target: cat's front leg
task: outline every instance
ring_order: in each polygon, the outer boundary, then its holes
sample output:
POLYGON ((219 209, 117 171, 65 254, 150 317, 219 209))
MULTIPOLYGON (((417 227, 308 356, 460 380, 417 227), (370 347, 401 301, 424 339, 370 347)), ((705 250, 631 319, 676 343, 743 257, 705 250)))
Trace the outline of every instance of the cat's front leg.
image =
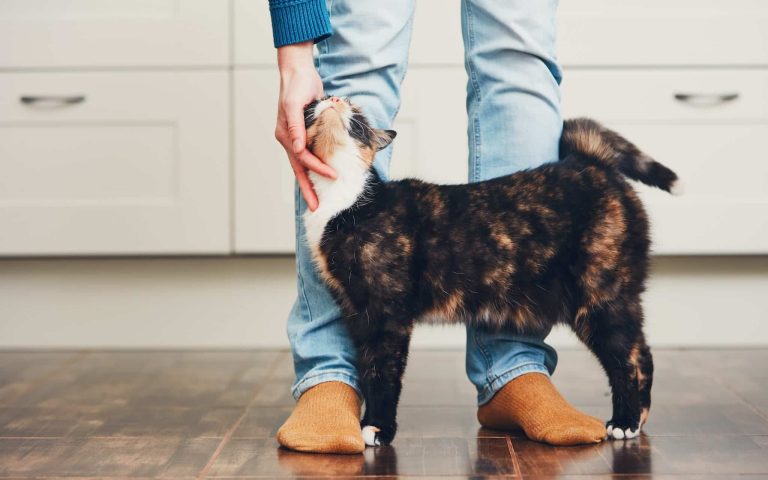
POLYGON ((411 320, 400 320, 390 317, 376 328, 367 330, 363 338, 358 338, 358 369, 365 402, 365 413, 361 422, 363 438, 368 446, 389 445, 394 438, 397 430, 397 407, 402 387, 402 378, 406 366, 409 346, 413 324, 411 320))

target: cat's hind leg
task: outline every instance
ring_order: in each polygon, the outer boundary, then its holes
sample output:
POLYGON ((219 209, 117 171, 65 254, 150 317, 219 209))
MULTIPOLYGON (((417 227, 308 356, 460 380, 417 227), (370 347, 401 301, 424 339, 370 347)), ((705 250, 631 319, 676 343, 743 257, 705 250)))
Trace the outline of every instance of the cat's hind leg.
MULTIPOLYGON (((378 328, 362 330, 352 335, 357 347, 359 377, 365 399, 365 411, 361 424, 363 438, 368 446, 386 445, 391 443, 397 431, 397 407, 402 387, 402 379, 407 362, 408 352, 413 325, 413 321, 402 317, 390 317, 378 324, 378 328)), ((371 325, 377 324, 372 321, 371 325)))
POLYGON ((642 329, 642 312, 639 299, 624 303, 614 303, 600 307, 595 311, 590 312, 575 320, 574 329, 580 338, 596 356, 607 374, 612 393, 613 414, 611 419, 606 422, 606 432, 609 438, 619 439, 633 438, 639 435, 643 420, 643 411, 650 407, 650 391, 652 372, 652 364, 647 363, 650 359, 650 353, 646 345, 642 329))

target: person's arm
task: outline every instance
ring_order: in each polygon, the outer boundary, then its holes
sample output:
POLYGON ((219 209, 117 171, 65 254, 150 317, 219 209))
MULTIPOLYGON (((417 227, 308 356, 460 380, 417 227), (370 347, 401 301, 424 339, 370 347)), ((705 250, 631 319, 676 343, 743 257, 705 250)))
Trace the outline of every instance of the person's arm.
POLYGON ((308 169, 326 177, 335 178, 335 172, 328 166, 306 149, 306 135, 304 119, 304 106, 314 100, 323 96, 323 84, 313 62, 313 43, 330 35, 331 28, 324 0, 297 1, 293 0, 270 0, 270 10, 272 22, 274 43, 277 48, 278 65, 281 80, 275 136, 286 151, 300 190, 310 210, 314 211, 318 206, 318 200, 308 175, 308 169))
POLYGON ((306 134, 304 116, 304 106, 323 95, 323 85, 313 61, 312 41, 278 48, 278 62, 281 82, 275 136, 286 151, 300 189, 309 209, 313 211, 318 207, 318 201, 307 172, 307 169, 328 177, 335 178, 335 172, 328 166, 306 149, 306 134))
POLYGON ((269 0, 270 13, 272 24, 274 46, 278 48, 284 46, 310 41, 317 42, 331 35, 332 31, 328 12, 326 7, 325 0, 269 0))

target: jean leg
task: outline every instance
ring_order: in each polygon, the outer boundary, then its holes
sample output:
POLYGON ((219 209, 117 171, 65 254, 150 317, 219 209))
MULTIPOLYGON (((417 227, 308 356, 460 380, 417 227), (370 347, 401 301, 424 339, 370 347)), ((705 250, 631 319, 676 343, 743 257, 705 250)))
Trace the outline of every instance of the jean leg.
MULTIPOLYGON (((561 74, 555 58, 555 16, 558 0, 543 0, 535 2, 528 0, 462 0, 462 28, 465 50, 465 67, 468 75, 467 98, 469 153, 469 181, 481 181, 557 160, 562 121, 560 110, 559 85, 561 74)), ((521 374, 531 372, 552 374, 557 362, 556 352, 543 341, 548 332, 538 338, 524 337, 501 333, 491 333, 468 326, 466 366, 469 378, 477 388, 479 405, 485 404, 504 385, 521 374)))
MULTIPOLYGON (((369 0, 326 0, 335 34, 317 45, 316 65, 323 81, 325 94, 349 97, 365 111, 374 127, 389 129, 400 106, 400 86, 406 71, 414 4, 414 0, 391 0, 384 9, 380 3, 369 0)), ((295 398, 314 385, 329 381, 343 381, 358 390, 355 349, 343 323, 339 309, 314 268, 306 241, 302 216, 307 206, 296 188, 296 258, 298 281, 298 297, 290 313, 288 321, 288 334, 292 349, 296 378, 292 391, 295 398)), ((391 147, 379 152, 375 160, 375 166, 382 178, 387 178, 391 156, 391 147)))

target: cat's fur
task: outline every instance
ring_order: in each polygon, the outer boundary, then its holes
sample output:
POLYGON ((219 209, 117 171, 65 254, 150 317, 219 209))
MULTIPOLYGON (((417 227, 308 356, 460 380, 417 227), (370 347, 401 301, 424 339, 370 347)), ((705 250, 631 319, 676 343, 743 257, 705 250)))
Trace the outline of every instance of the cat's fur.
POLYGON ((319 199, 319 209, 304 216, 315 265, 341 308, 346 325, 357 349, 359 376, 366 406, 362 424, 368 444, 390 444, 396 432, 396 411, 414 323, 419 321, 472 323, 481 328, 537 336, 557 323, 568 324, 599 360, 607 374, 612 391, 613 415, 607 423, 607 435, 619 438, 635 436, 648 417, 653 370, 652 358, 644 337, 641 299, 649 263, 649 224, 643 206, 625 176, 671 192, 678 178, 674 172, 646 156, 621 136, 588 119, 565 121, 560 148, 560 161, 499 178, 467 185, 438 185, 413 179, 383 182, 371 166, 376 151, 390 144, 395 132, 371 128, 363 113, 346 99, 330 98, 310 104, 305 111, 309 148, 338 172, 337 181, 311 174, 319 199))

